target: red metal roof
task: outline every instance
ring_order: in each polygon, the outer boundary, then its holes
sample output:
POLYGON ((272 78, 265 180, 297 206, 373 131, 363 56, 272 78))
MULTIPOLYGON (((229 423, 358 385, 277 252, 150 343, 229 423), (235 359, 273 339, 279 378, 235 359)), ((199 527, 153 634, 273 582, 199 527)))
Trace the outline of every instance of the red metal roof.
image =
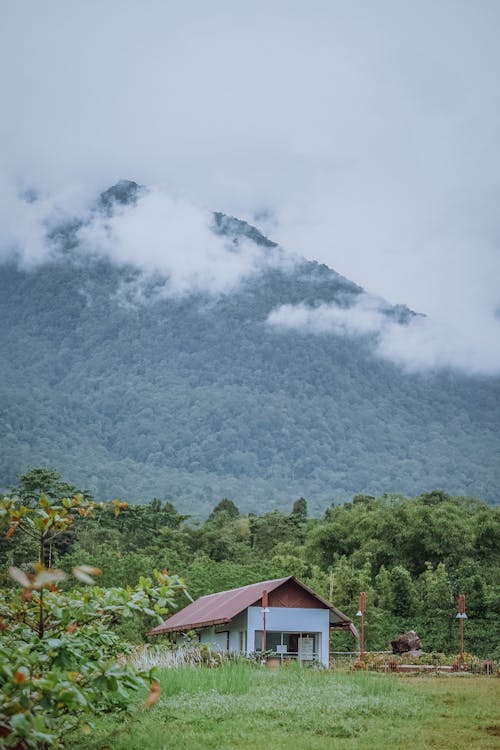
POLYGON ((249 607, 256 604, 261 600, 263 591, 270 593, 289 581, 293 581, 299 586, 310 593, 320 602, 330 610, 330 624, 334 626, 348 626, 351 620, 339 610, 314 592, 293 576, 260 582, 230 590, 207 595, 199 598, 169 618, 162 624, 154 628, 149 634, 158 634, 191 630, 229 622, 235 617, 249 607))

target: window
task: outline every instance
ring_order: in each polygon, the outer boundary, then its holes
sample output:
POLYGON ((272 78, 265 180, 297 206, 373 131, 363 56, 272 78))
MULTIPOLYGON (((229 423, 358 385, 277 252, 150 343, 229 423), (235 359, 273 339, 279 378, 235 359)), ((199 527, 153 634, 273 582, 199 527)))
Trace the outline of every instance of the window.
MULTIPOLYGON (((297 658, 303 661, 309 661, 321 658, 321 633, 304 633, 297 632, 293 633, 280 631, 266 631, 266 651, 273 651, 279 654, 284 658, 297 658)), ((255 633, 255 652, 263 651, 263 631, 258 629, 255 633)))

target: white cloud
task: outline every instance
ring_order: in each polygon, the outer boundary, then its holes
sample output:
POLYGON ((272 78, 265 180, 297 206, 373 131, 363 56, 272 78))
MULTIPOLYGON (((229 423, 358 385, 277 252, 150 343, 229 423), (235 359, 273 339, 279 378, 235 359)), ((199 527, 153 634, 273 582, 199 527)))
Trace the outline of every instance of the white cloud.
POLYGON ((367 294, 361 294, 354 305, 344 309, 334 304, 323 304, 313 307, 304 304, 296 305, 283 305, 273 310, 268 317, 267 323, 276 329, 297 331, 306 334, 318 335, 365 336, 371 339, 375 354, 402 366, 406 371, 434 370, 451 367, 474 375, 494 375, 500 373, 500 347, 495 345, 500 339, 500 319, 487 317, 484 321, 479 338, 475 323, 463 326, 461 321, 446 325, 426 316, 418 315, 412 318, 406 323, 401 323, 386 314, 388 305, 382 300, 367 294))
POLYGON ((75 189, 56 194, 37 194, 31 190, 14 185, 4 180, 0 180, 0 262, 7 260, 15 260, 22 268, 32 268, 50 259, 55 251, 54 244, 48 241, 47 234, 52 228, 63 223, 74 215, 75 210, 81 213, 83 205, 81 193, 75 189))
POLYGON ((481 331, 477 332, 477 319, 472 326, 464 326, 462 321, 445 324, 440 323, 430 318, 414 318, 408 326, 392 325, 381 330, 377 347, 378 354, 399 364, 411 371, 451 368, 475 375, 500 375, 500 322, 487 317, 483 322, 484 326, 481 331))
POLYGON ((105 257, 117 263, 135 266, 142 273, 137 284, 142 287, 149 277, 154 276, 163 294, 176 295, 204 292, 215 295, 234 291, 243 280, 274 266, 294 264, 292 255, 286 256, 280 248, 268 248, 241 236, 235 245, 232 237, 213 233, 214 216, 212 212, 181 197, 172 196, 159 186, 142 190, 135 204, 122 205, 115 202, 111 215, 91 209, 78 191, 57 195, 37 195, 2 184, 0 188, 0 260, 15 260, 22 268, 29 269, 56 258, 60 248, 49 236, 51 231, 76 220, 82 222, 75 234, 79 244, 75 257, 90 255, 105 257))
POLYGON ((380 332, 387 321, 380 308, 380 301, 367 295, 360 294, 356 304, 348 308, 342 308, 335 304, 323 304, 313 307, 305 304, 295 305, 286 304, 274 309, 270 314, 267 321, 271 326, 287 329, 291 329, 314 334, 329 333, 352 336, 368 335, 380 332))
POLYGON ((212 229, 214 218, 212 213, 182 198, 174 198, 157 186, 142 192, 135 205, 116 206, 113 215, 94 214, 90 222, 84 225, 78 232, 83 251, 102 255, 122 264, 130 264, 139 268, 147 275, 153 274, 164 276, 166 280, 164 292, 171 295, 183 295, 195 292, 206 292, 212 294, 226 293, 235 290, 242 280, 261 272, 266 268, 280 263, 280 252, 259 245, 241 236, 235 245, 231 238, 215 234, 212 229))
MULTIPOLYGON (((483 0, 480 8, 460 0, 361 3, 330 0, 271 0, 250 5, 224 0, 205 4, 197 0, 150 0, 146 7, 135 0, 89 0, 84 4, 29 0, 7 4, 0 29, 2 113, 0 121, 1 170, 9 184, 34 184, 63 197, 75 182, 93 195, 124 177, 146 184, 165 184, 170 195, 188 195, 188 202, 248 219, 257 214, 272 217, 274 238, 289 251, 324 262, 370 291, 427 313, 440 330, 455 331, 447 339, 448 361, 465 360, 463 341, 473 361, 488 363, 497 344, 494 312, 500 305, 500 128, 500 47, 497 41, 500 13, 498 0, 483 0)), ((15 247, 26 264, 44 257, 44 206, 27 207, 8 200, 0 210, 9 253, 15 247)), ((177 283, 209 284, 210 268, 197 272, 175 263, 177 283)), ((117 243, 134 254, 117 226, 117 243)), ((227 277, 238 277, 241 257, 227 277)))

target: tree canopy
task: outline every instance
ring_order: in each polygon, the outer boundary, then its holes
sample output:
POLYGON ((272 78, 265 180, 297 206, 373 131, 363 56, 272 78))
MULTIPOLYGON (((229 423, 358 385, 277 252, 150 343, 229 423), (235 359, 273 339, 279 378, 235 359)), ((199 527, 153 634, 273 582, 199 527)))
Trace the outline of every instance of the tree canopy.
MULTIPOLYGON (((321 517, 309 516, 305 498, 290 502, 290 512, 276 509, 260 515, 241 513, 233 499, 225 498, 215 505, 204 522, 195 521, 177 511, 173 503, 156 498, 149 503, 121 508, 117 501, 97 506, 84 524, 76 521, 64 544, 52 544, 52 560, 66 573, 79 564, 95 565, 103 570, 102 583, 107 586, 135 586, 142 575, 154 569, 174 571, 184 579, 191 595, 196 596, 276 577, 296 575, 354 619, 359 591, 367 592, 366 636, 368 649, 385 649, 399 632, 412 628, 420 634, 426 650, 457 651, 456 598, 460 592, 466 595, 469 618, 466 629, 469 650, 488 657, 498 650, 498 624, 500 617, 500 509, 473 498, 454 496, 436 490, 410 499, 399 495, 374 496, 356 495, 351 502, 330 506, 321 517)), ((26 544, 3 537, 0 543, 0 558, 4 565, 22 566, 28 555, 26 544)), ((141 640, 145 634, 141 628, 130 625, 130 637, 141 640)), ((348 649, 354 645, 343 636, 335 636, 348 649)), ((61 481, 57 474, 51 481, 61 481)))

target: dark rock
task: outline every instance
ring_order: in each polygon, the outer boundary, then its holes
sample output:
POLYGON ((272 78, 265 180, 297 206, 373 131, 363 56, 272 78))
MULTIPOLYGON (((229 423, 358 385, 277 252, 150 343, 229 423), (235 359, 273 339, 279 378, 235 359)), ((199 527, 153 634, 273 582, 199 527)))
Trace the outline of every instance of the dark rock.
POLYGON ((391 644, 394 654, 401 654, 412 653, 412 655, 420 655, 422 647, 422 643, 415 631, 411 630, 398 636, 395 640, 391 641, 391 644))

